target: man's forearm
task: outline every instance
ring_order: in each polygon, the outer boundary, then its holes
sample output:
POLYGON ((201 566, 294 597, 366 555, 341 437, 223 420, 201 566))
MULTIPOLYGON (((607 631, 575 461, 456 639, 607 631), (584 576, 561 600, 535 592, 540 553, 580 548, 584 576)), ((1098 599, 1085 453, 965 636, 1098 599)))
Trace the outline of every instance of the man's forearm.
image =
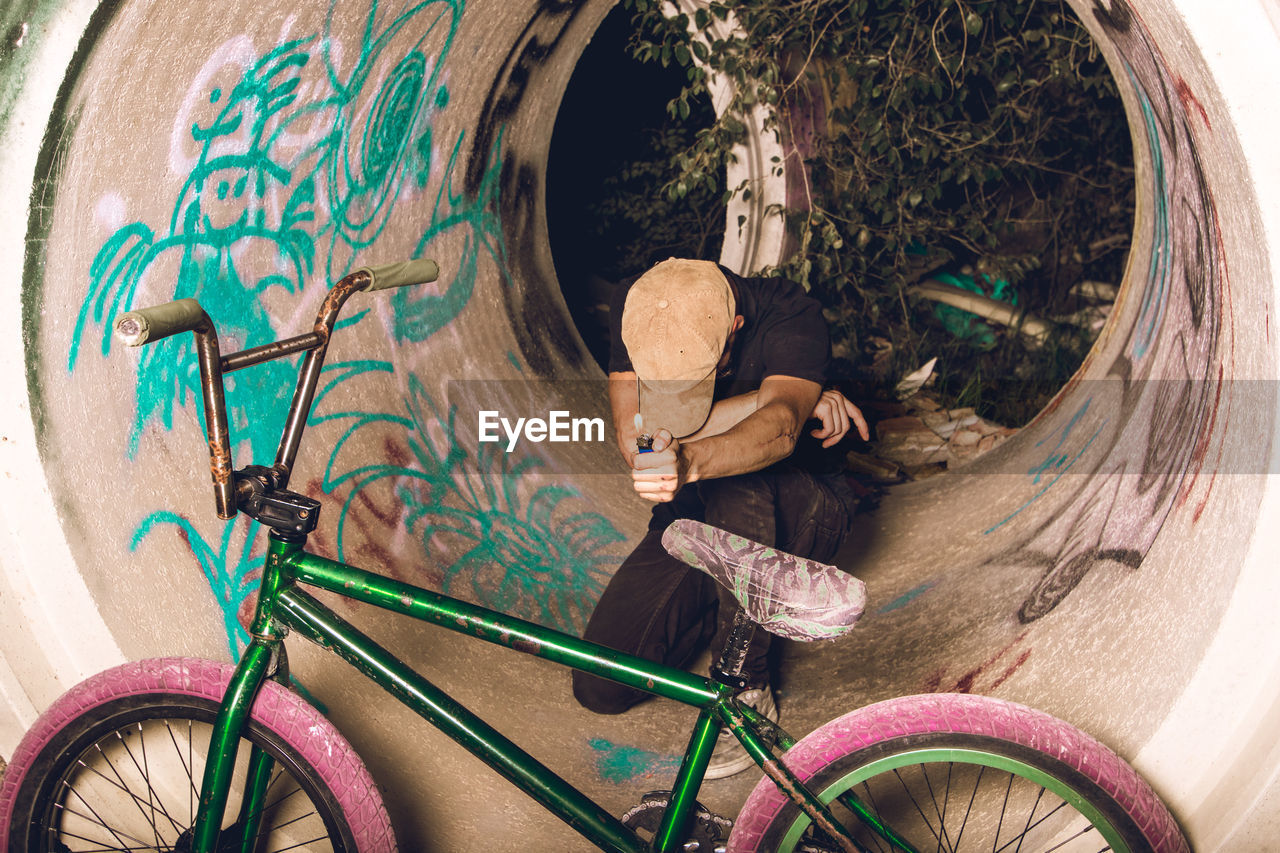
POLYGON ((709 437, 719 435, 733 428, 756 411, 758 404, 758 391, 753 391, 717 401, 712 406, 707 422, 697 431, 682 441, 688 442, 696 441, 709 437))
POLYGON ((785 458, 793 452, 803 422, 797 418, 792 408, 777 401, 759 408, 724 432, 702 438, 692 437, 682 444, 681 451, 687 466, 687 481, 730 476, 759 470, 785 458))

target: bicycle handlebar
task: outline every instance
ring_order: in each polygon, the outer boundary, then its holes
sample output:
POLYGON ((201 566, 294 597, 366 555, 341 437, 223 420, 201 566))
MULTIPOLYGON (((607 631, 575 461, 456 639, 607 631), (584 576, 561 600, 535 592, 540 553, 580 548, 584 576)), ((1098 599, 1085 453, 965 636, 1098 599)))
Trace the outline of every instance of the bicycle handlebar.
POLYGON ((272 473, 274 488, 285 490, 314 396, 325 353, 339 313, 347 298, 354 292, 380 290, 434 281, 440 271, 436 261, 421 259, 411 261, 358 268, 335 283, 321 306, 311 332, 247 349, 225 357, 220 354, 217 331, 211 319, 196 299, 187 298, 122 313, 113 325, 116 336, 124 345, 135 347, 188 331, 195 334, 217 515, 225 520, 234 517, 238 509, 237 482, 241 473, 232 471, 230 442, 223 373, 305 351, 272 473))
POLYGON ((365 271, 371 275, 371 281, 365 290, 373 291, 436 281, 439 273, 439 267, 435 261, 427 259, 418 259, 409 261, 359 268, 356 272, 365 271))
POLYGON ((191 298, 184 298, 160 305, 128 311, 118 317, 114 325, 115 334, 125 345, 134 347, 159 340, 184 331, 192 331, 209 322, 209 318, 197 301, 191 298))
MULTIPOLYGON (((197 300, 185 298, 159 305, 128 311, 118 317, 114 326, 115 335, 127 346, 134 347, 160 340, 185 331, 193 331, 209 319, 197 300)), ((370 292, 436 281, 439 274, 438 263, 429 259, 418 259, 409 261, 362 267, 352 272, 369 274, 370 283, 363 289, 370 292)))

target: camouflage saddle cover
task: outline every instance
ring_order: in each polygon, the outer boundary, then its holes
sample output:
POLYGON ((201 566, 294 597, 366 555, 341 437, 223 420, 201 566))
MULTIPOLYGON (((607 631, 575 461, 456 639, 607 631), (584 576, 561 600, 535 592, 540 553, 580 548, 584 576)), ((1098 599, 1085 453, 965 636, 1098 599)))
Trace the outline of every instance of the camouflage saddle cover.
POLYGON ((697 521, 682 519, 674 522, 663 532, 662 543, 671 555, 711 576, 731 592, 752 621, 774 634, 795 640, 806 641, 835 638, 850 630, 863 612, 866 598, 864 582, 833 566, 793 555, 697 521))

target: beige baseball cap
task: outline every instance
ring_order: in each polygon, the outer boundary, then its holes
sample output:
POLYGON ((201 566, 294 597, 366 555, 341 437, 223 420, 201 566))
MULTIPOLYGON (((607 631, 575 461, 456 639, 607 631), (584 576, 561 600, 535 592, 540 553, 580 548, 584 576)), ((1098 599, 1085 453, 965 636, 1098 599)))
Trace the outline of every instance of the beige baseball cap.
POLYGON ((672 258, 661 262, 642 275, 629 289, 622 316, 621 335, 638 378, 640 411, 646 433, 665 428, 678 439, 697 431, 707 421, 713 398, 716 367, 722 355, 734 319, 735 301, 728 280, 715 262, 672 258))

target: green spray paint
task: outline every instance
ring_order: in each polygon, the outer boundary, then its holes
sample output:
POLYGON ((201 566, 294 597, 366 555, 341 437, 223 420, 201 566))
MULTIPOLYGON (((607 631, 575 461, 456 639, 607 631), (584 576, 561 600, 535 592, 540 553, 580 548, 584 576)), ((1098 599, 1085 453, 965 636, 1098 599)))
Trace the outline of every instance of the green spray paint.
POLYGON ((221 541, 212 547, 188 520, 174 513, 160 510, 147 517, 134 534, 130 550, 136 550, 144 538, 160 525, 175 525, 191 549, 222 612, 223 624, 232 657, 238 659, 250 639, 243 625, 249 617, 249 600, 256 592, 264 561, 262 549, 256 546, 259 528, 245 519, 229 522, 224 526, 221 541))
MULTIPOLYGON (((346 74, 339 71, 333 21, 360 19, 356 4, 332 2, 323 31, 280 43, 248 65, 234 85, 209 89, 204 115, 189 130, 200 153, 177 194, 167 226, 133 221, 105 240, 90 267, 88 292, 79 312, 66 364, 72 373, 97 330, 102 355, 112 351, 111 327, 117 314, 133 308, 141 280, 163 264, 178 271, 169 298, 197 297, 215 319, 221 335, 251 346, 297 330, 275 328, 265 302, 279 292, 293 297, 330 284, 360 263, 381 262, 375 247, 405 191, 420 195, 437 182, 430 212, 412 256, 419 257, 443 235, 461 233, 463 248, 447 286, 434 292, 397 291, 393 296, 395 340, 422 343, 457 318, 474 292, 483 252, 505 276, 505 253, 497 216, 502 132, 498 131, 477 193, 454 191, 465 134, 442 146, 448 157, 438 157, 433 128, 450 101, 441 77, 465 6, 462 0, 425 0, 384 16, 376 0, 366 6, 357 59, 346 74), (389 56, 391 42, 402 45, 409 34, 418 39, 401 55, 389 56), (435 35, 441 47, 430 61, 421 49, 435 35), (274 259, 267 270, 241 261, 245 257, 274 259), (300 151, 296 138, 302 134, 310 140, 300 151), (393 70, 374 80, 376 68, 393 70)), ((437 448, 430 436, 452 430, 416 378, 410 377, 404 416, 352 411, 313 416, 312 423, 345 418, 349 428, 328 461, 323 489, 351 488, 338 523, 340 549, 355 495, 383 477, 397 477, 409 525, 434 555, 460 554, 444 571, 445 590, 557 627, 580 630, 602 587, 607 546, 623 538, 605 518, 593 513, 566 513, 559 508, 578 493, 556 485, 537 488, 526 499, 522 484, 539 460, 510 463, 503 453, 472 456, 454 443, 437 448), (375 464, 338 472, 335 460, 349 437, 375 422, 401 428, 416 462, 410 467, 375 464)), ((218 543, 210 545, 184 517, 163 511, 150 514, 133 534, 133 549, 158 527, 175 527, 189 544, 218 603, 233 658, 247 642, 241 616, 262 563, 253 526, 229 521, 218 543)), ((134 456, 145 428, 171 429, 177 411, 201 406, 189 335, 148 346, 140 353, 129 455, 134 456)), ((226 393, 237 458, 270 459, 282 424, 262 413, 281 412, 292 387, 292 367, 272 362, 232 376, 226 393)), ((316 407, 339 385, 393 369, 384 361, 330 365, 316 407)), ((164 300, 156 291, 157 271, 148 280, 148 302, 164 300)))
POLYGON ((613 743, 605 739, 589 740, 589 745, 596 754, 596 770, 601 780, 614 784, 624 784, 643 777, 666 776, 675 772, 680 766, 681 756, 660 754, 652 751, 613 743))
MULTIPOLYGON (((434 1, 413 5, 387 21, 378 18, 378 2, 370 3, 357 62, 347 76, 341 76, 331 54, 334 38, 327 32, 282 43, 250 65, 229 92, 216 87, 208 93, 209 117, 190 128, 201 153, 177 196, 168 227, 158 232, 142 221, 123 226, 103 244, 90 268, 90 290, 78 316, 67 363, 73 371, 91 325, 101 328, 100 349, 109 353, 113 318, 135 305, 134 296, 145 274, 163 260, 176 257, 178 274, 170 298, 196 297, 217 318, 221 333, 242 341, 263 341, 278 336, 262 299, 278 289, 296 295, 309 286, 327 286, 353 268, 359 253, 373 245, 388 223, 404 185, 424 186, 429 180, 432 118, 449 102, 440 78, 462 13, 461 3, 434 1), (371 79, 390 41, 412 24, 417 40, 383 80, 371 79), (271 270, 241 268, 236 259, 264 246, 275 260, 271 270), (302 98, 304 73, 316 63, 329 91, 302 98), (418 50, 439 27, 444 29, 443 47, 432 63, 418 50), (292 137, 305 129, 313 141, 298 155, 292 137)), ((129 448, 132 456, 144 427, 154 422, 171 429, 175 410, 199 399, 190 339, 181 339, 149 348, 140 355, 135 419, 129 448)), ((423 318, 398 333, 405 339, 422 340, 454 318, 473 290, 478 246, 492 249, 496 228, 493 198, 461 199, 448 191, 452 158, 431 221, 416 251, 420 255, 431 239, 459 227, 471 227, 481 235, 469 242, 463 273, 445 292, 461 304, 445 316, 423 318)), ((250 402, 279 402, 289 391, 289 365, 272 363, 254 372, 252 379, 238 377, 228 390, 228 408, 236 434, 249 441, 254 459, 266 458, 279 431, 279 422, 250 414, 250 402)))
MULTIPOLYGON (((603 514, 566 510, 566 502, 582 497, 575 489, 557 485, 532 486, 529 478, 545 463, 530 455, 516 461, 490 443, 473 452, 457 441, 456 405, 443 412, 416 377, 411 377, 403 414, 335 413, 316 420, 346 420, 350 425, 334 450, 323 486, 327 493, 350 484, 351 490, 342 510, 338 545, 340 557, 345 550, 345 532, 353 503, 373 484, 389 479, 395 484, 396 496, 405 509, 405 523, 433 557, 453 560, 443 566, 442 590, 447 593, 562 630, 581 632, 610 572, 620 556, 606 550, 624 538, 603 514), (378 424, 403 430, 414 461, 411 465, 379 463, 336 474, 333 465, 345 443, 363 429, 378 424)), ((341 366, 350 371, 389 369, 369 363, 341 366)))
POLYGON ((47 32, 59 4, 58 0, 8 0, 0 6, 0 129, 8 125, 14 105, 31 71, 30 63, 37 57, 42 46, 41 42, 47 32))

